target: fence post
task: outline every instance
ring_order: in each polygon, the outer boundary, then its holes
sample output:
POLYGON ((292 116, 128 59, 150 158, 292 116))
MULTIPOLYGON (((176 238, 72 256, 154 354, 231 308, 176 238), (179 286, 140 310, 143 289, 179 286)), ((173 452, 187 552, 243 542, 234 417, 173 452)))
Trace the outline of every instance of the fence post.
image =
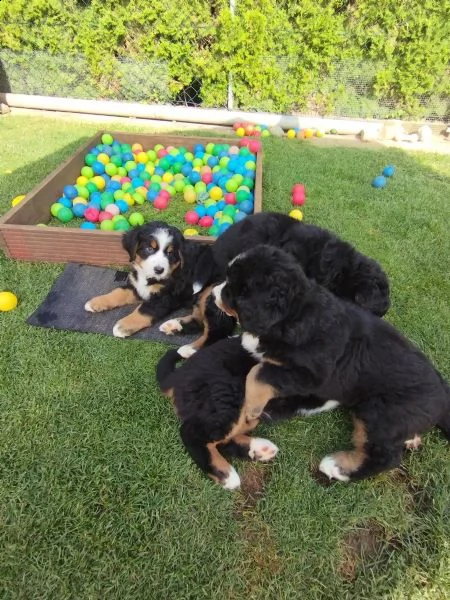
MULTIPOLYGON (((232 74, 233 73, 229 72, 228 77, 228 82, 227 105, 227 109, 231 111, 234 109, 234 100, 233 87, 232 74)), ((236 0, 229 0, 229 5, 230 11, 233 16, 235 15, 235 10, 236 0)))

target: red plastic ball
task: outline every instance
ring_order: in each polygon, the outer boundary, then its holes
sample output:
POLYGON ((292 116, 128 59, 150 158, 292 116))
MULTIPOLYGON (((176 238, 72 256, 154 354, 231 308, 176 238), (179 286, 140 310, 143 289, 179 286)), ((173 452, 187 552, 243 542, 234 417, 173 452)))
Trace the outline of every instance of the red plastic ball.
POLYGON ((168 200, 170 200, 170 194, 167 190, 163 189, 159 191, 159 197, 168 200))
POLYGON ((239 147, 248 147, 251 141, 251 140, 245 137, 244 137, 239 140, 239 147))
POLYGON ((199 219, 198 224, 202 227, 210 227, 212 226, 214 221, 213 217, 206 215, 199 219))
POLYGON ((295 184, 292 189, 292 194, 299 193, 299 192, 305 194, 305 187, 303 184, 297 183, 299 184, 295 184))
POLYGON ((150 180, 146 180, 145 182, 144 180, 144 187, 147 189, 149 189, 151 183, 150 180))
POLYGON ((250 151, 251 152, 255 154, 260 151, 261 147, 261 142, 257 140, 253 140, 249 143, 248 147, 250 151))
MULTIPOLYGON (((106 220, 112 220, 114 215, 106 211, 101 211, 98 216, 98 220, 100 223, 106 220)), ((88 210, 90 210, 89 208, 88 210)))
POLYGON ((254 129, 256 130, 253 132, 253 136, 256 137, 261 137, 261 131, 259 130, 254 129))
POLYGON ((243 125, 242 122, 235 122, 233 126, 233 130, 235 131, 239 128, 244 126, 243 125))
POLYGON ((169 199, 159 196, 157 196, 154 201, 153 204, 154 208, 161 211, 167 209, 169 203, 169 199))
POLYGON ((131 178, 124 176, 125 177, 121 177, 120 182, 123 186, 124 183, 131 182, 131 178))
POLYGON ((189 211, 185 213, 184 219, 187 224, 194 225, 198 223, 200 217, 196 211, 189 211))
POLYGON ((164 148, 160 148, 157 153, 157 157, 160 159, 166 156, 167 156, 168 153, 166 149, 164 148))
POLYGON ((296 206, 301 206, 305 204, 305 196, 303 195, 293 195, 292 200, 292 204, 296 206))
POLYGON ((230 204, 233 205, 237 203, 236 196, 237 195, 233 192, 229 192, 224 195, 224 199, 226 204, 230 204))
POLYGON ((98 222, 99 218, 100 211, 94 207, 91 207, 87 208, 84 214, 84 218, 88 221, 93 223, 98 222))

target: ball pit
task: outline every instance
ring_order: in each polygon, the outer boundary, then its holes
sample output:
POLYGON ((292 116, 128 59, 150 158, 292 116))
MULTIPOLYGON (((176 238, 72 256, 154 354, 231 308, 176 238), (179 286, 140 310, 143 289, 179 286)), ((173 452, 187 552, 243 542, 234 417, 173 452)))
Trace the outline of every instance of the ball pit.
POLYGON ((261 142, 255 138, 267 128, 247 123, 235 128, 242 136, 239 146, 223 143, 196 143, 191 151, 182 146, 156 144, 150 149, 139 143, 127 144, 117 142, 111 134, 103 134, 100 143, 90 149, 84 156, 84 163, 74 185, 66 185, 58 202, 53 203, 50 209, 51 215, 60 222, 67 223, 74 220, 79 227, 89 230, 100 229, 104 231, 123 231, 142 224, 147 220, 160 218, 157 213, 166 211, 173 201, 186 207, 184 221, 189 225, 196 225, 201 235, 219 235, 234 223, 254 212, 254 192, 257 164, 257 153, 261 151, 261 142))

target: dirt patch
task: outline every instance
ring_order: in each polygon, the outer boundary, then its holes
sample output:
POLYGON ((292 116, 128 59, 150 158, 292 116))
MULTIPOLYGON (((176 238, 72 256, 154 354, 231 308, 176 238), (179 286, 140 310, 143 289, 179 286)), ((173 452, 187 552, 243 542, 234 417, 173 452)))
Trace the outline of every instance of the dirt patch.
POLYGON ((268 464, 266 465, 259 463, 248 463, 245 470, 241 475, 241 489, 240 496, 236 510, 237 517, 246 511, 254 509, 264 495, 265 488, 270 479, 272 467, 268 464))
POLYGON ((385 532, 382 526, 374 520, 370 520, 349 533, 343 541, 342 546, 341 560, 338 570, 341 578, 350 583, 354 581, 358 574, 359 567, 375 560, 385 550, 387 545, 391 550, 396 549, 396 544, 386 540, 385 532))
POLYGON ((390 476, 393 482, 403 485, 408 496, 407 501, 408 509, 420 516, 432 510, 433 500, 428 490, 412 479, 405 467, 400 467, 390 471, 390 476))

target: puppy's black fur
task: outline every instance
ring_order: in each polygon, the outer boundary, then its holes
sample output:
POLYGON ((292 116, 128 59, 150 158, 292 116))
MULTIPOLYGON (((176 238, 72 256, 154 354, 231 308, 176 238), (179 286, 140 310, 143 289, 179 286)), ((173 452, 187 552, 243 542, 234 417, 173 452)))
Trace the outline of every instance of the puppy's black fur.
POLYGON ((216 291, 218 305, 230 314, 237 315, 244 331, 244 344, 251 345, 261 363, 251 371, 247 379, 246 401, 251 401, 250 396, 266 395, 266 401, 275 396, 315 396, 323 401, 334 399, 351 410, 355 420, 354 451, 340 452, 324 459, 319 468, 329 476, 343 480, 364 478, 399 465, 404 442, 438 425, 450 440, 450 396, 449 387, 422 352, 389 324, 352 303, 340 299, 307 277, 296 259, 282 250, 268 246, 258 246, 237 258, 228 268, 226 284, 216 291))
POLYGON ((346 299, 376 315, 383 316, 388 310, 390 303, 388 278, 376 261, 362 254, 347 242, 340 239, 330 231, 313 225, 303 223, 283 214, 267 212, 254 215, 232 226, 217 239, 213 246, 213 256, 221 274, 225 275, 228 263, 239 254, 260 244, 271 245, 284 250, 295 258, 302 267, 307 277, 313 279, 337 296, 346 299))

